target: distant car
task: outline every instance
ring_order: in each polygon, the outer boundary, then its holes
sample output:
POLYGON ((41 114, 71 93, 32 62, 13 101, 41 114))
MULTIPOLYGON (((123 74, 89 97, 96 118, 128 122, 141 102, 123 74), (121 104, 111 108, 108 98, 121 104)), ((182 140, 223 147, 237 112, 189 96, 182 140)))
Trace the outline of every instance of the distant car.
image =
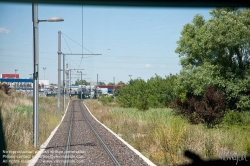
POLYGON ((45 93, 47 97, 50 96, 56 96, 56 93, 51 89, 46 89, 45 93))
POLYGON ((108 94, 109 97, 113 97, 115 95, 112 94, 108 94))

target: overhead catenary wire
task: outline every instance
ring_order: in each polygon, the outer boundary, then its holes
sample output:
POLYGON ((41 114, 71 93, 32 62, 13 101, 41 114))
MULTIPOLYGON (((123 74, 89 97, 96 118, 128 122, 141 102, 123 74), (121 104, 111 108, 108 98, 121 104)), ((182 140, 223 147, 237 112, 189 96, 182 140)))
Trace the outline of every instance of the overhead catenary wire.
POLYGON ((73 64, 69 62, 69 60, 75 64, 77 66, 78 66, 74 61, 68 58, 65 58, 65 60, 69 63, 67 64, 73 68, 76 68, 72 65, 73 64))
POLYGON ((62 35, 64 35, 71 40, 86 50, 93 54, 93 52, 92 52, 86 48, 84 47, 80 44, 65 34, 63 32, 62 35))
MULTIPOLYGON (((82 6, 82 47, 83 45, 83 4, 82 6)), ((83 58, 83 56, 82 54, 81 60, 79 65, 78 67, 79 69, 83 58)), ((82 53, 83 55, 83 46, 82 48, 82 53)))
MULTIPOLYGON (((158 59, 166 58, 166 56, 140 56, 142 57, 136 56, 109 56, 107 57, 114 58, 120 58, 118 59, 123 58, 143 58, 141 59, 150 58, 160 58, 158 59)), ((20 50, 16 49, 18 50, 12 49, 4 49, 0 48, 0 50, 14 51, 32 53, 32 51, 22 50, 20 50)), ((30 56, 25 56, 15 55, 11 55, 9 54, 8 56, 18 57, 22 58, 25 57, 30 58, 30 56)), ((40 51, 39 54, 44 54, 42 53, 51 54, 55 54, 55 52, 40 51)), ((175 58, 173 57, 168 57, 168 59, 171 58, 175 58)), ((93 56, 88 56, 91 57, 93 56)), ((42 56, 41 58, 43 58, 42 56)))
POLYGON ((68 46, 69 51, 70 49, 71 54, 72 52, 64 36, 63 35, 64 42, 65 41, 67 46, 68 46))

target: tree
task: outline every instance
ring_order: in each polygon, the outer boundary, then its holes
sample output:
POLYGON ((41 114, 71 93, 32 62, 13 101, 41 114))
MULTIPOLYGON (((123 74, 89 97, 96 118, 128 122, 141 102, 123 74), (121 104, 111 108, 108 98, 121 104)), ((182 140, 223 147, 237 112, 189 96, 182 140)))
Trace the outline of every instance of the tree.
POLYGON ((244 76, 245 72, 250 66, 250 22, 249 18, 250 16, 250 9, 246 9, 242 10, 235 8, 216 8, 210 12, 212 17, 207 21, 200 15, 195 15, 192 22, 185 25, 181 33, 181 37, 179 41, 177 41, 178 46, 176 49, 176 53, 178 53, 180 58, 181 64, 183 67, 190 64, 196 67, 202 65, 206 62, 223 67, 224 74, 228 71, 232 71, 240 76, 244 76))
POLYGON ((117 85, 121 85, 122 86, 126 84, 122 81, 120 81, 117 83, 117 85))
POLYGON ((174 88, 175 84, 174 80, 176 79, 176 75, 171 75, 165 78, 163 78, 157 75, 155 75, 155 77, 150 78, 147 82, 141 79, 131 79, 128 84, 125 84, 121 89, 119 93, 118 100, 118 101, 122 107, 132 107, 137 108, 140 110, 146 110, 150 108, 156 108, 169 106, 167 105, 174 100, 174 88))
POLYGON ((249 18, 250 16, 250 9, 248 8, 241 10, 237 8, 217 8, 210 11, 211 17, 207 22, 201 15, 195 15, 192 22, 184 25, 181 35, 182 35, 180 39, 177 43, 176 53, 179 53, 180 62, 183 67, 183 69, 178 77, 176 85, 177 96, 184 101, 189 96, 194 94, 197 98, 204 96, 205 88, 208 84, 213 86, 225 96, 228 109, 245 110, 250 110, 250 87, 249 83, 250 79, 250 22, 249 18))
POLYGON ((110 82, 107 84, 110 86, 114 85, 114 83, 110 82))
POLYGON ((78 79, 74 82, 76 83, 72 85, 74 86, 83 85, 90 85, 90 82, 88 82, 85 80, 81 80, 78 79))
POLYGON ((107 85, 103 82, 98 82, 98 85, 107 85))

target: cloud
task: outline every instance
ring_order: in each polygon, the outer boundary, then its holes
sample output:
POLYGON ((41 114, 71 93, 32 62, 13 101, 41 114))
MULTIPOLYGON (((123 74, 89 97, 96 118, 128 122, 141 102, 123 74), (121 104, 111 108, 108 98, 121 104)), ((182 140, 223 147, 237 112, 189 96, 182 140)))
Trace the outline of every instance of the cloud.
POLYGON ((146 68, 152 68, 154 66, 150 64, 146 64, 145 67, 146 68))
POLYGON ((10 30, 8 30, 8 29, 4 27, 0 27, 0 33, 6 33, 6 34, 10 32, 10 30))

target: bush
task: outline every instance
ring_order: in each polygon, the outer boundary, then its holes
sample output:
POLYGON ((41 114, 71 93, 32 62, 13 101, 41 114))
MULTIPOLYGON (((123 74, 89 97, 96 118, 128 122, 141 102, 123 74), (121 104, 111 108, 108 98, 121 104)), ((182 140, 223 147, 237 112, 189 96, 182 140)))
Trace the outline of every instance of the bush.
POLYGON ((248 112, 242 112, 231 110, 229 111, 228 111, 225 115, 223 119, 223 124, 230 125, 250 125, 250 113, 248 112))
POLYGON ((8 87, 10 86, 5 83, 0 83, 0 90, 4 92, 5 94, 9 94, 9 90, 12 88, 8 87))
POLYGON ((103 95, 99 97, 99 100, 103 103, 101 104, 105 105, 109 103, 113 102, 114 99, 113 98, 108 96, 103 96, 103 95))
POLYGON ((119 93, 118 100, 120 106, 127 108, 131 107, 136 108, 140 110, 146 110, 150 108, 163 108, 170 105, 168 104, 174 100, 174 92, 173 87, 175 86, 174 81, 177 77, 178 76, 172 75, 171 75, 165 78, 159 77, 161 76, 155 75, 157 76, 153 77, 146 81, 139 79, 130 80, 128 84, 124 85, 121 89, 119 93))
POLYGON ((224 116, 226 104, 224 97, 224 95, 215 92, 215 88, 211 86, 209 86, 206 90, 204 98, 200 103, 200 105, 196 108, 197 110, 198 117, 202 119, 207 126, 207 127, 211 127, 221 122, 221 121, 224 116))
POLYGON ((215 92, 215 88, 209 85, 206 89, 203 99, 201 101, 197 99, 193 95, 191 98, 187 98, 187 100, 183 101, 181 99, 177 99, 174 103, 173 106, 176 110, 178 114, 181 114, 187 117, 192 124, 204 123, 209 128, 221 122, 223 117, 224 117, 225 109, 226 106, 225 101, 223 94, 222 94, 215 92))

